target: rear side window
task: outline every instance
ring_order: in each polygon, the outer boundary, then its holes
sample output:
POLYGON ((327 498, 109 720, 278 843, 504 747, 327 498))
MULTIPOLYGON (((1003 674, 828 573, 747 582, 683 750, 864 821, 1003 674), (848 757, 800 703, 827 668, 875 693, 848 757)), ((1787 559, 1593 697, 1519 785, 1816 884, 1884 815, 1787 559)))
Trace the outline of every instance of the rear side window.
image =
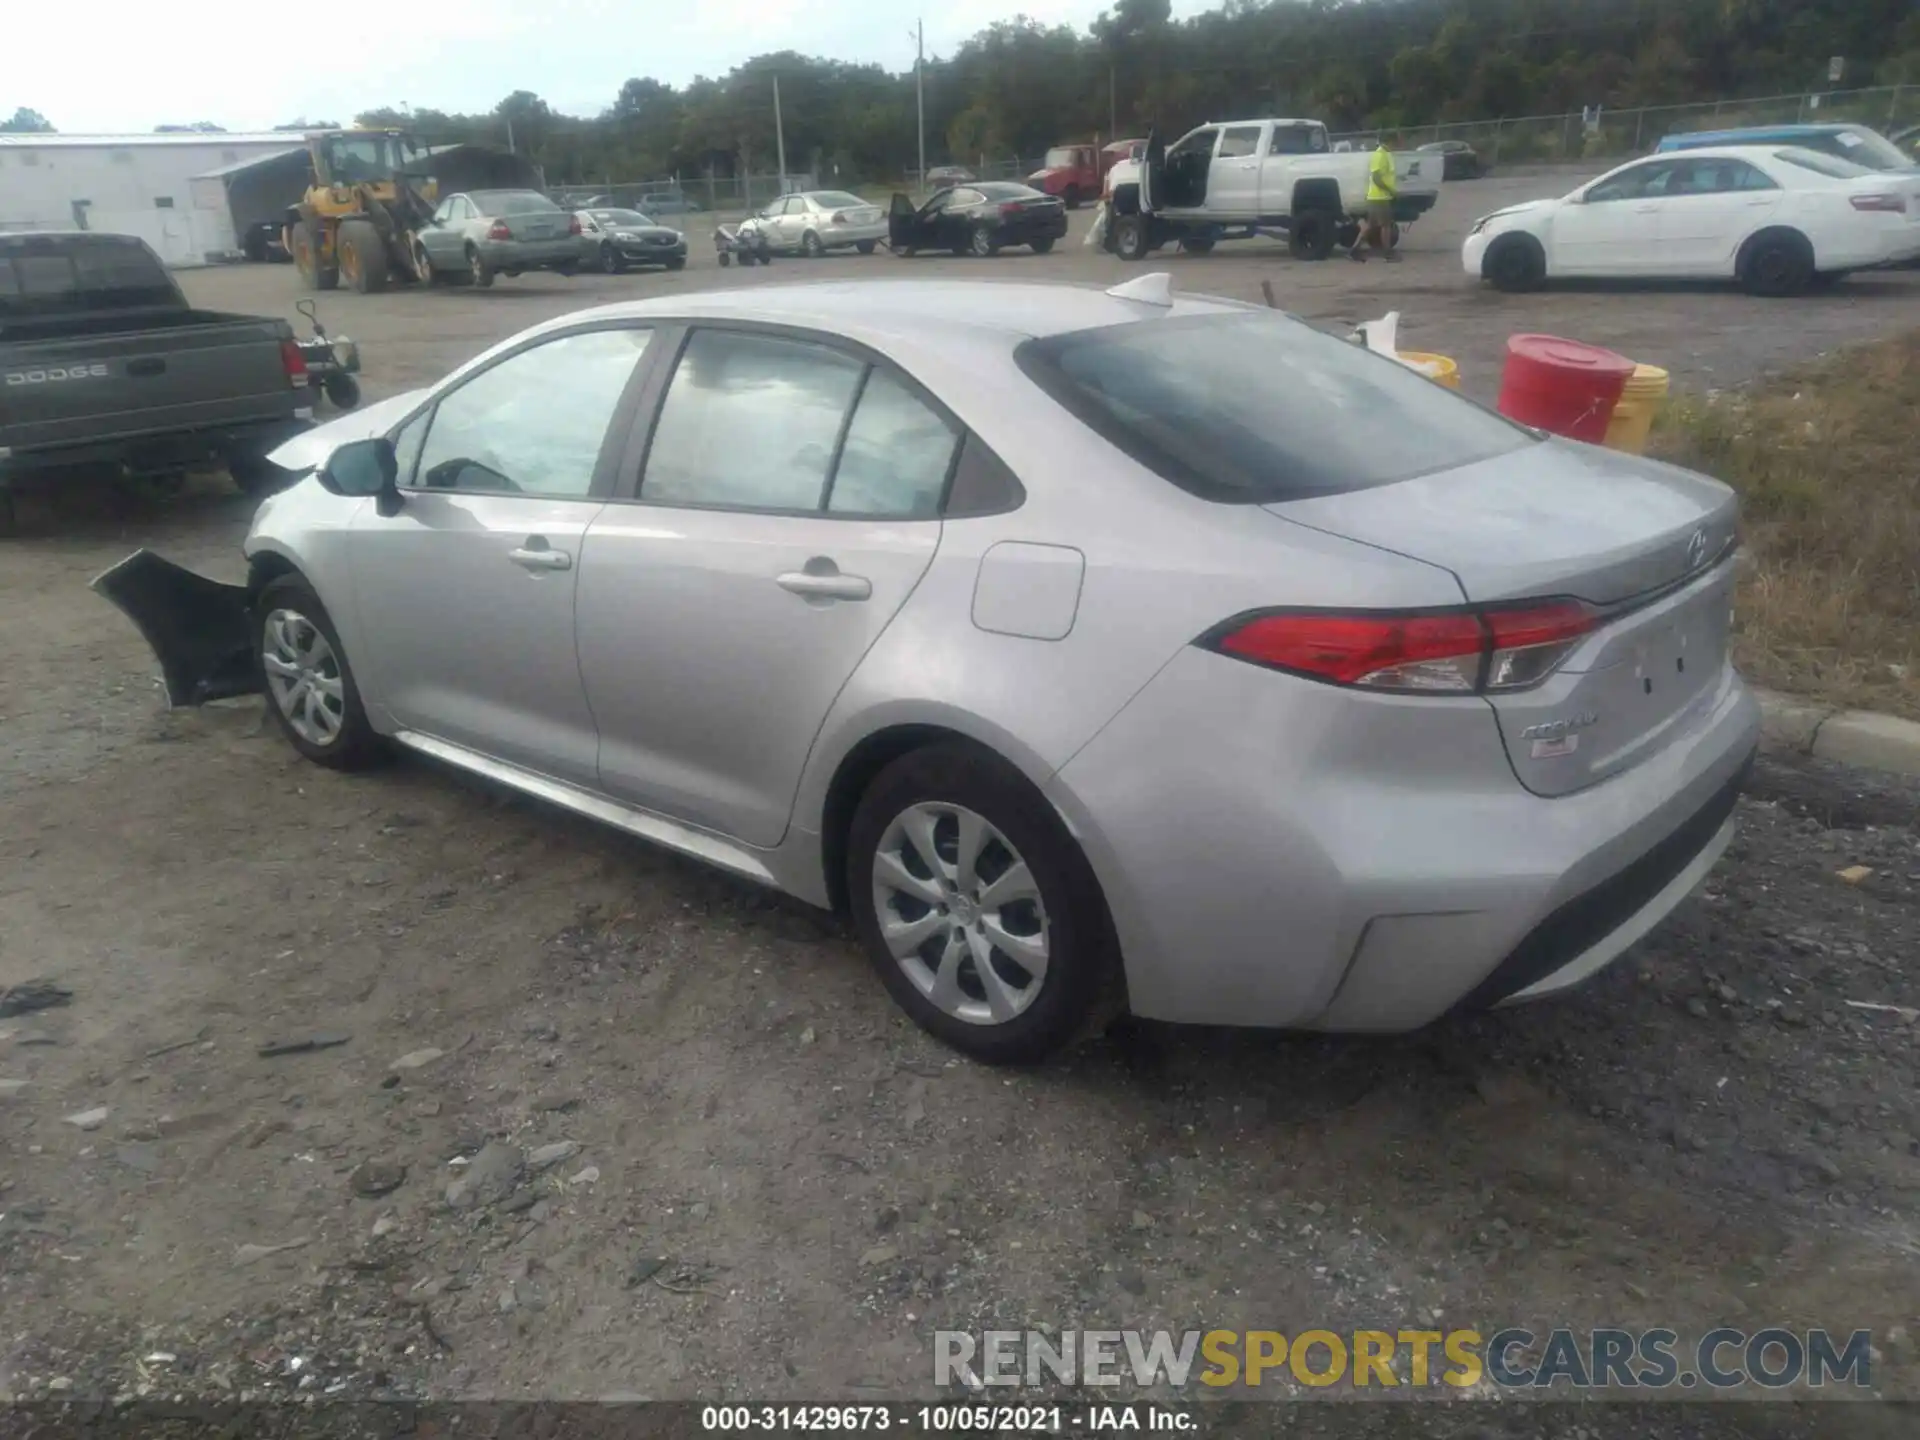
POLYGON ((1853 179, 1876 173, 1870 169, 1850 161, 1804 148, 1790 148, 1773 152, 1775 160, 1835 179, 1853 179))
POLYGON ((1536 442, 1528 432, 1440 387, 1409 368, 1277 314, 1251 313, 1136 322, 1029 341, 1016 353, 1024 373, 1084 423, 1165 479, 1203 498, 1228 503, 1260 503, 1350 492, 1490 459, 1536 442))

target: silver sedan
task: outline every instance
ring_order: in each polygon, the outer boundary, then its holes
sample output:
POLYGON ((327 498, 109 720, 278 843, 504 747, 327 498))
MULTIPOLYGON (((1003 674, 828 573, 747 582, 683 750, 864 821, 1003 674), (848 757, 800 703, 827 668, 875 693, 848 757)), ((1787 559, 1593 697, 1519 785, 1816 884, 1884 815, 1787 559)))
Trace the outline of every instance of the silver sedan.
POLYGON ((1398 365, 1268 310, 1171 294, 1162 275, 1115 289, 930 281, 761 288, 653 299, 567 315, 508 340, 432 387, 376 405, 287 443, 274 459, 309 476, 261 505, 245 544, 250 580, 225 591, 143 553, 99 581, 160 647, 171 694, 185 702, 260 686, 290 744, 323 765, 361 767, 397 745, 850 915, 881 980, 912 1019, 956 1047, 992 1061, 1031 1060, 1116 1011, 1197 1023, 1388 1031, 1565 989, 1609 963, 1678 904, 1719 858, 1758 732, 1757 707, 1727 658, 1737 508, 1730 490, 1705 476, 1519 429, 1398 365))
POLYGON ((781 197, 741 224, 741 233, 763 235, 773 251, 817 257, 835 249, 852 248, 869 255, 888 235, 885 210, 846 191, 807 191, 781 197))

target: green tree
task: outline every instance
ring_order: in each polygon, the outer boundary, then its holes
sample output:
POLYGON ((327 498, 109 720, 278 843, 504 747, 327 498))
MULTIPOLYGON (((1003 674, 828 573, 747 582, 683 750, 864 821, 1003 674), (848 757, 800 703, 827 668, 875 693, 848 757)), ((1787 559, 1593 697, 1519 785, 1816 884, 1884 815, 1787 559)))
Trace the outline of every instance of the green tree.
POLYGON ((0 132, 15 133, 52 133, 55 127, 37 110, 22 106, 15 111, 10 119, 0 122, 0 132))

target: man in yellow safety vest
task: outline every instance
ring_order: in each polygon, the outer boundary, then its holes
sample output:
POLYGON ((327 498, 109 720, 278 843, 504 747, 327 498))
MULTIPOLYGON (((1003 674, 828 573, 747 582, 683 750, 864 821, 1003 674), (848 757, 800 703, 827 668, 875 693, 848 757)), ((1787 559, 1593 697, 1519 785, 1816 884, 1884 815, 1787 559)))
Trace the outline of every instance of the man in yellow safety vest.
POLYGON ((1394 263, 1401 259, 1391 241, 1397 183, 1393 158, 1393 147, 1399 137, 1383 132, 1369 160, 1366 216, 1359 234, 1349 252, 1351 258, 1357 262, 1366 260, 1363 250, 1370 240, 1383 259, 1394 263))

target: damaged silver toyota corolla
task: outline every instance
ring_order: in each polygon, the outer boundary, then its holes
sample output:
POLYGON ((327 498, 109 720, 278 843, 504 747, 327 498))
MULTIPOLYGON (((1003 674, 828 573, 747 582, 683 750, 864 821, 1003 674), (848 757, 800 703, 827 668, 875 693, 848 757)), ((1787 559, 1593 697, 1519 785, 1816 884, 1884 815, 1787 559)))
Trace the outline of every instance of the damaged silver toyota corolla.
POLYGON ((1383 1031, 1562 990, 1602 968, 1682 901, 1726 848, 1758 710, 1727 658, 1736 515, 1732 492, 1704 476, 1522 430, 1399 365, 1271 311, 1173 294, 1161 275, 1109 290, 999 283, 827 284, 665 297, 564 317, 514 337, 431 388, 365 409, 281 447, 274 460, 308 476, 263 504, 247 539, 248 583, 221 587, 143 553, 98 581, 153 641, 176 704, 262 689, 289 742, 320 764, 359 766, 398 744, 850 915, 892 996, 927 1030, 988 1060, 1037 1057, 1122 1005, 1161 1020, 1383 1031))

